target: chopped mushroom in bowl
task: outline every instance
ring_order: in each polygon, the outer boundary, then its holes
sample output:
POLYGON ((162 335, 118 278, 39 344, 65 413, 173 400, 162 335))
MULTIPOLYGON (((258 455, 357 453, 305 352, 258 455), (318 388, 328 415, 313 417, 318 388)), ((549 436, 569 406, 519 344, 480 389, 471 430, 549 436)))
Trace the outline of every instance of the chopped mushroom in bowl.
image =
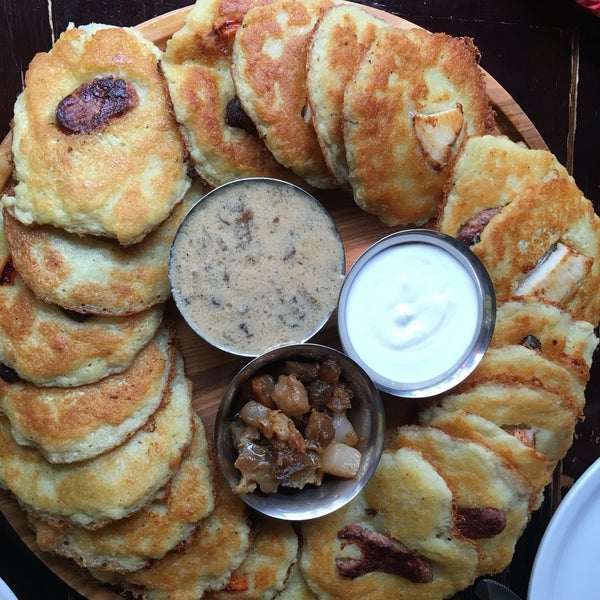
POLYGON ((280 346, 254 359, 241 369, 231 382, 222 399, 215 422, 215 448, 221 471, 233 490, 251 507, 272 517, 291 520, 304 520, 325 515, 341 507, 357 495, 368 481, 376 467, 382 452, 385 428, 385 418, 380 394, 364 370, 345 354, 325 346, 307 343, 280 346))

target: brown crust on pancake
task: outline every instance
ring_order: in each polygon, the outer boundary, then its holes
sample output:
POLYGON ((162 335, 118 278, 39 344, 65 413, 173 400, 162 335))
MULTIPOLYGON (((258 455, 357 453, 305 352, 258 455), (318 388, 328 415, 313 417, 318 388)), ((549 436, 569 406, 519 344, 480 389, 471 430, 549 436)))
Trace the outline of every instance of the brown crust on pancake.
POLYGON ((68 522, 92 529, 131 515, 151 502, 156 494, 176 473, 193 434, 193 424, 190 386, 183 376, 183 365, 181 361, 177 366, 176 376, 167 393, 170 397, 148 421, 128 442, 90 460, 77 463, 54 465, 46 461, 36 449, 17 445, 11 435, 8 420, 0 416, 0 486, 10 489, 23 508, 50 522, 68 522))
POLYGON ((486 93, 482 73, 478 65, 478 53, 471 40, 414 29, 405 31, 388 27, 377 29, 375 39, 366 53, 346 90, 344 101, 344 136, 350 181, 356 202, 362 209, 377 215, 387 225, 422 224, 436 215, 443 196, 443 186, 450 174, 452 161, 439 171, 430 166, 416 136, 413 121, 414 114, 428 115, 462 106, 464 123, 461 133, 453 146, 453 157, 468 135, 479 135, 489 131, 494 121, 486 93))
POLYGON ((5 204, 16 218, 27 224, 34 222, 62 227, 72 232, 108 236, 127 246, 139 241, 167 217, 189 187, 184 160, 185 150, 172 114, 162 75, 158 67, 158 50, 133 29, 93 25, 86 28, 72 28, 63 33, 50 51, 35 55, 25 75, 25 89, 16 102, 12 145, 18 182, 14 198, 5 199, 5 204), (134 87, 139 97, 139 104, 91 133, 63 133, 54 115, 58 103, 82 84, 106 73, 122 77, 134 87))
MULTIPOLYGON (((442 215, 469 225, 469 241, 482 256, 501 262, 487 265, 501 285, 503 276, 518 284, 524 273, 510 271, 513 253, 531 254, 517 261, 526 274, 533 271, 544 245, 554 240, 566 244, 592 261, 589 278, 574 289, 567 302, 542 308, 538 296, 500 303, 495 338, 479 369, 422 416, 419 426, 403 427, 384 452, 376 472, 359 496, 331 515, 301 524, 301 567, 293 567, 298 541, 291 525, 268 520, 252 527, 247 509, 218 476, 212 453, 209 460, 218 487, 214 512, 200 482, 189 482, 180 507, 184 527, 173 538, 147 513, 154 508, 161 516, 175 493, 191 432, 200 429, 180 354, 177 358, 177 375, 168 388, 178 400, 176 415, 161 420, 174 401, 158 391, 169 360, 150 343, 125 373, 76 390, 42 390, 21 382, 10 368, 1 372, 18 381, 0 384, 0 398, 7 402, 15 389, 26 420, 57 445, 82 431, 102 436, 106 426, 122 427, 137 397, 156 388, 162 404, 151 416, 137 410, 137 434, 125 436, 120 446, 87 461, 54 470, 35 449, 16 445, 6 420, 0 415, 0 485, 7 486, 47 533, 45 519, 71 533, 75 522, 95 530, 83 532, 93 559, 70 555, 61 538, 40 540, 40 546, 77 559, 99 579, 146 600, 169 597, 270 598, 279 592, 290 569, 293 583, 301 580, 302 597, 316 598, 307 588, 307 580, 318 598, 406 598, 439 600, 472 583, 476 575, 497 571, 509 562, 517 539, 532 510, 536 509, 554 463, 566 455, 585 401, 584 388, 597 339, 592 331, 599 313, 597 258, 599 221, 551 155, 523 152, 517 161, 511 149, 507 165, 495 164, 478 182, 467 177, 463 198, 449 197, 442 215), (380 561, 366 565, 374 552, 389 546, 423 560, 425 579, 390 570, 380 561), (62 415, 70 421, 61 432, 51 408, 40 401, 49 396, 55 410, 79 394, 93 407, 82 412, 80 402, 62 415), (129 533, 132 544, 120 555, 110 544, 129 533), (557 214, 549 215, 533 202, 537 193, 557 214), (126 508, 112 505, 133 492, 126 508), (104 546, 99 540, 113 531, 116 537, 104 546), (135 378, 132 387, 114 385, 135 378), (196 505, 194 492, 205 497, 196 505)), ((207 111, 199 120, 204 154, 196 154, 196 168, 209 161, 213 171, 202 176, 216 184, 247 169, 252 174, 269 166, 244 144, 252 134, 223 116, 235 94, 229 69, 234 38, 248 10, 265 0, 198 0, 186 27, 172 39, 172 74, 195 112, 207 111)), ((63 256, 50 227, 29 227, 9 217, 11 256, 0 235, 4 291, 29 284, 38 296, 83 311, 109 312, 106 296, 115 295, 121 311, 130 312, 143 305, 104 281, 97 290, 51 296, 51 287, 65 278, 74 261, 63 256), (43 237, 47 241, 37 258, 26 255, 43 237), (42 265, 54 263, 51 276, 42 265)), ((405 85, 413 103, 406 114, 413 156, 400 187, 422 177, 426 188, 432 172, 442 180, 452 166, 453 155, 467 137, 461 125, 464 99, 444 92, 429 105, 419 103, 429 90, 442 88, 432 70, 422 82, 415 77, 405 85), (452 121, 440 141, 432 133, 437 124, 452 121)), ((423 66, 428 58, 440 68, 439 46, 447 46, 466 89, 481 77, 472 41, 416 31, 402 34, 402 45, 412 61, 423 66)), ((341 150, 365 150, 364 163, 351 162, 359 205, 369 180, 360 181, 378 144, 384 149, 383 166, 398 166, 389 158, 407 139, 397 135, 385 146, 377 128, 399 114, 396 105, 370 122, 341 150)), ((77 326, 58 345, 73 353, 82 351, 79 329, 93 338, 99 320, 92 318, 77 326)), ((21 303, 35 306, 28 313, 13 309, 18 320, 40 320, 58 308, 48 308, 30 292, 21 303)), ((22 328, 27 365, 35 367, 31 347, 40 341, 35 326, 28 322, 22 328)), ((484 97, 474 93, 482 111, 464 110, 481 115, 481 132, 491 126, 491 113, 484 97)), ((382 184, 395 199, 398 186, 391 168, 381 171, 382 184)), ((128 246, 121 257, 133 268, 141 267, 134 255, 152 234, 139 244, 128 246)), ((339 67, 351 79, 356 58, 339 51, 339 67)), ((135 107, 108 121, 88 136, 120 124, 135 112, 135 107)), ((99 243, 87 257, 91 271, 102 254, 99 243)), ((320 125, 315 103, 302 119, 320 125)), ((284 35, 267 49, 274 54, 285 45, 284 35)), ((377 71, 364 80, 369 85, 386 77, 377 71)), ((14 190, 8 185, 6 203, 14 207, 14 190)), ((390 221, 387 205, 375 214, 390 221)), ((52 327, 53 338, 40 336, 51 347, 57 327, 52 327)), ((294 2, 294 10, 305 8, 310 2, 294 2)), ((184 124, 196 117, 182 110, 184 124)), ((109 352, 103 338, 98 350, 109 352)), ((346 133, 358 123, 346 122, 346 133)), ((141 284, 151 289, 145 274, 141 284)))
POLYGON ((471 414, 461 410, 447 410, 443 406, 424 411, 420 415, 419 422, 424 425, 428 425, 439 428, 451 436, 467 439, 477 443, 493 451, 520 472, 531 485, 535 493, 541 492, 551 481, 555 463, 554 459, 546 456, 528 445, 523 444, 516 436, 492 422, 478 415, 471 414))
POLYGON ((171 294, 168 276, 168 257, 170 246, 180 223, 188 210, 207 190, 195 181, 182 200, 164 222, 139 243, 125 247, 110 239, 93 236, 79 236, 51 226, 24 225, 5 210, 4 229, 14 264, 26 285, 40 298, 46 302, 56 304, 72 311, 88 314, 111 315, 126 315, 138 313, 165 302, 171 294))
POLYGON ((472 583, 479 558, 472 543, 454 534, 452 518, 453 495, 441 476, 419 452, 408 448, 385 450, 375 473, 361 494, 344 507, 329 515, 302 524, 301 568, 311 588, 319 598, 342 600, 349 598, 368 598, 375 600, 399 597, 414 600, 432 600, 446 597, 472 583), (339 532, 349 525, 357 525, 403 544, 429 565, 433 577, 429 583, 418 583, 400 575, 377 570, 353 579, 342 576, 337 564, 339 560, 353 559, 359 556, 355 547, 339 539, 339 532))
POLYGON ((29 522, 35 531, 36 541, 42 550, 72 559, 84 568, 102 568, 109 571, 124 572, 142 568, 154 560, 162 558, 168 551, 185 542, 194 531, 200 521, 211 513, 214 507, 214 491, 212 485, 212 477, 208 463, 207 442, 204 427, 198 416, 194 417, 195 427, 192 441, 177 473, 148 506, 133 515, 92 531, 77 526, 49 524, 30 515, 29 522))
POLYGON ((468 440, 451 436, 436 428, 427 426, 407 426, 399 428, 392 447, 399 448, 407 446, 421 452, 426 460, 430 462, 444 479, 452 492, 455 507, 492 508, 502 511, 506 516, 506 527, 500 532, 490 537, 472 540, 476 545, 479 555, 478 575, 495 573, 505 568, 513 557, 516 543, 528 522, 530 511, 538 507, 541 497, 520 473, 492 450, 468 440))
POLYGON ((318 140, 310 119, 305 117, 307 101, 306 94, 306 59, 310 37, 319 18, 332 4, 327 0, 308 0, 301 2, 294 0, 276 0, 268 5, 254 7, 245 15, 241 27, 236 34, 232 58, 232 74, 237 93, 244 110, 254 122, 266 145, 280 163, 291 169, 311 185, 318 188, 332 188, 335 183, 322 154, 318 140))
POLYGON ((215 494, 215 509, 207 518, 203 519, 187 544, 170 552, 161 559, 143 569, 127 574, 110 573, 94 569, 92 574, 101 580, 128 591, 139 597, 147 599, 172 597, 199 598, 208 590, 220 588, 227 583, 233 571, 240 565, 247 554, 252 540, 251 526, 245 504, 239 497, 232 494, 227 483, 216 473, 215 494))
POLYGON ((589 271, 571 294, 557 302, 577 320, 585 320, 595 325, 600 319, 600 246, 600 218, 595 214, 593 205, 584 197, 571 176, 549 151, 532 150, 501 136, 470 137, 459 155, 447 189, 444 205, 438 223, 440 231, 456 237, 461 227, 487 209, 501 207, 501 211, 490 219, 471 248, 482 261, 493 281, 498 302, 512 299, 519 295, 519 286, 558 242, 580 254, 588 263, 589 271))
POLYGON ((318 23, 311 38, 308 51, 306 80, 307 96, 311 108, 312 120, 325 160, 337 180, 346 190, 350 190, 348 169, 343 134, 343 105, 345 89, 353 76, 359 62, 371 43, 375 35, 375 28, 387 25, 385 21, 378 19, 359 6, 347 4, 341 4, 329 9, 318 23))
POLYGON ((457 390, 446 396, 439 403, 448 410, 460 410, 480 416, 503 428, 525 427, 533 432, 535 440, 534 448, 555 461, 562 460, 571 445, 578 418, 578 414, 561 395, 549 391, 542 388, 516 382, 508 383, 490 381, 468 387, 461 392, 457 390))
POLYGON ((18 443, 34 446, 51 462, 62 463, 89 459, 127 441, 151 416, 160 406, 165 399, 165 392, 174 374, 175 342, 173 335, 162 328, 158 335, 142 349, 130 367, 122 373, 109 376, 96 383, 69 388, 52 387, 42 388, 20 381, 9 384, 0 379, 0 409, 10 420, 12 433, 18 443))
MULTIPOLYGON (((113 373, 120 372, 127 368, 144 345, 153 337, 161 322, 163 307, 159 306, 128 316, 93 316, 82 321, 62 310, 59 306, 42 301, 28 288, 15 270, 10 280, 0 285, 0 307, 3 317, 0 323, 0 362, 13 369, 25 380, 40 386, 73 386, 91 383, 113 373)), ((0 266, 11 259, 2 227, 2 217, 0 213, 0 266)))
POLYGON ((232 573, 228 582, 222 589, 208 592, 203 596, 203 600, 251 600, 257 598, 265 600, 278 597, 278 593, 284 588, 290 567, 296 560, 298 548, 298 537, 292 523, 272 518, 257 516, 254 521, 252 544, 244 560, 236 570, 232 573))
POLYGON ((589 372, 593 354, 599 342, 592 324, 585 321, 578 321, 572 318, 571 314, 553 305, 531 300, 503 302, 498 306, 496 324, 491 344, 492 348, 513 344, 527 345, 527 338, 532 335, 534 343, 539 341, 539 352, 545 357, 571 369, 585 384, 589 379, 589 372))
POLYGON ((0 306, 4 315, 0 327, 0 362, 13 369, 25 380, 41 386, 74 386, 88 384, 114 373, 127 369, 144 344, 153 336, 159 326, 163 311, 162 305, 130 316, 121 317, 94 316, 83 322, 73 318, 56 306, 42 302, 26 287, 17 275, 13 284, 0 287, 0 306))
POLYGON ((548 359, 538 352, 522 345, 507 345, 502 347, 490 348, 477 368, 461 383, 454 390, 460 392, 474 385, 486 382, 494 382, 506 384, 525 384, 544 389, 561 396, 566 406, 570 407, 576 414, 581 415, 585 404, 585 383, 569 368, 548 359))
POLYGON ((161 62, 168 84, 177 120, 181 124, 194 167, 201 178, 211 186, 216 186, 238 178, 264 176, 296 181, 301 181, 275 160, 258 135, 228 123, 226 117, 228 105, 237 98, 230 71, 231 65, 231 54, 235 33, 247 11, 253 6, 265 3, 257 0, 207 0, 201 4, 197 3, 187 16, 185 25, 169 40, 161 62))

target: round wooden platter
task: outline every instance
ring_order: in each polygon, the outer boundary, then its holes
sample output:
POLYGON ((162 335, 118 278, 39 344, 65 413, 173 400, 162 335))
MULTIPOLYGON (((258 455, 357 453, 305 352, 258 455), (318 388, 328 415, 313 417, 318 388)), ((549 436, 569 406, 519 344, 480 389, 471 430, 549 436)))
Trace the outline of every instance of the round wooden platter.
MULTIPOLYGON (((216 349, 201 340, 183 321, 170 303, 166 314, 176 322, 180 346, 186 362, 186 372, 193 384, 193 404, 204 422, 208 432, 212 431, 213 421, 222 392, 233 376, 247 361, 216 349)), ((348 195, 338 192, 316 193, 319 199, 331 213, 339 229, 345 245, 347 269, 349 269, 361 253, 372 243, 395 230, 382 224, 378 219, 359 210, 348 195)), ((9 494, 0 491, 0 509, 27 546, 53 571, 74 589, 91 600, 117 600, 121 596, 93 580, 88 573, 71 562, 42 552, 37 548, 33 535, 27 525, 25 514, 9 494)), ((485 73, 488 95, 495 111, 498 132, 503 134, 532 148, 548 149, 536 128, 504 88, 490 74, 485 73)), ((186 7, 156 17, 137 26, 143 35, 163 50, 171 35, 182 27, 191 7, 186 7)), ((417 410, 416 404, 384 396, 387 422, 390 427, 413 420, 417 410)), ((0 190, 11 175, 10 134, 0 143, 0 190)), ((340 348, 334 315, 322 332, 311 341, 340 348)), ((407 29, 417 26, 401 18, 374 8, 363 7, 396 27, 407 29)))

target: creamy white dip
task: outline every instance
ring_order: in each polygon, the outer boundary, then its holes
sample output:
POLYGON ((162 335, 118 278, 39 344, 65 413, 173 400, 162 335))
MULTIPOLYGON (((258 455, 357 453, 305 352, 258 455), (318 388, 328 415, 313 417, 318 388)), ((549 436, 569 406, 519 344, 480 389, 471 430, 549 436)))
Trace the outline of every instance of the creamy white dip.
POLYGON ((384 378, 408 387, 435 379, 456 368, 469 352, 478 333, 481 320, 481 303, 473 276, 457 258, 443 248, 429 243, 409 242, 390 246, 375 254, 361 266, 346 285, 343 318, 346 340, 359 362, 379 379, 384 378))
POLYGON ((300 188, 278 181, 259 179, 249 179, 227 184, 210 193, 191 210, 179 230, 171 250, 169 274, 174 298, 181 313, 196 332, 216 346, 238 354, 255 356, 276 345, 284 343, 305 341, 324 324, 335 308, 345 273, 345 261, 343 245, 332 219, 322 206, 300 188))

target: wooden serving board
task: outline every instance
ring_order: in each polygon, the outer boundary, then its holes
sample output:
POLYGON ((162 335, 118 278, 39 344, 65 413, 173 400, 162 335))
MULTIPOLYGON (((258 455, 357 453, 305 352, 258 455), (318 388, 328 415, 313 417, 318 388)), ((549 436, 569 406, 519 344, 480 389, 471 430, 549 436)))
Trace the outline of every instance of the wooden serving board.
MULTIPOLYGON (((198 337, 185 323, 171 302, 166 313, 175 320, 180 346, 186 362, 186 372, 193 384, 193 402, 207 429, 211 433, 215 414, 224 389, 235 374, 249 360, 230 355, 211 346, 198 337)), ((351 267, 360 254, 376 241, 395 230, 382 224, 378 219, 359 210, 350 196, 336 191, 315 194, 332 215, 338 227, 345 246, 347 270, 351 267)), ((96 582, 83 570, 70 561, 41 552, 37 547, 33 535, 27 526, 25 514, 7 493, 0 491, 0 509, 27 546, 53 571, 74 589, 91 600, 117 600, 122 597, 96 582)), ((545 142, 533 124, 508 93, 490 74, 484 73, 489 97, 497 116, 497 130, 501 133, 532 148, 547 149, 545 142)), ((137 26, 144 36, 162 49, 172 34, 182 27, 190 8, 186 7, 156 17, 137 26)), ((383 395, 388 427, 412 421, 418 408, 416 402, 397 399, 383 395)), ((0 190, 11 176, 10 134, 0 143, 0 190)), ((311 341, 341 348, 337 334, 334 315, 322 332, 311 341)), ((417 27, 408 21, 377 9, 364 6, 364 8, 393 25, 404 29, 417 27)))

